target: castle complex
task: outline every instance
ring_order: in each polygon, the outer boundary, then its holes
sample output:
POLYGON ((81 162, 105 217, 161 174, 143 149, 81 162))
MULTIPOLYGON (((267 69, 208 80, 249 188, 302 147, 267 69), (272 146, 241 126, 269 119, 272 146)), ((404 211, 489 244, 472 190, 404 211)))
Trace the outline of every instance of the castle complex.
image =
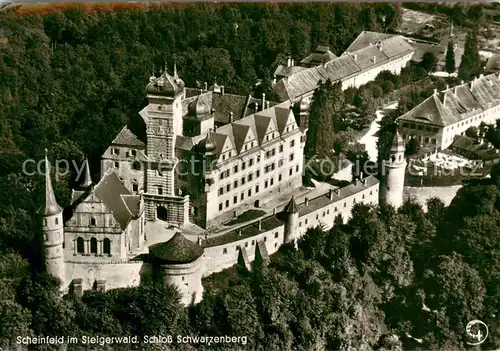
MULTIPOLYGON (((88 289, 104 290, 137 285, 146 280, 160 278, 167 284, 174 284, 181 292, 184 304, 200 302, 203 292, 202 278, 243 262, 248 269, 257 256, 266 261, 282 244, 296 242, 308 229, 318 226, 329 230, 337 217, 347 222, 355 203, 378 204, 379 199, 397 207, 402 203, 405 165, 403 138, 396 132, 389 159, 384 163, 387 171, 380 187, 377 179, 371 176, 359 179, 346 187, 315 192, 308 189, 299 202, 298 190, 302 189, 303 153, 307 129, 308 98, 315 87, 304 88, 301 99, 286 97, 279 103, 225 93, 224 87, 216 84, 198 89, 186 89, 174 66, 173 75, 165 69, 159 77, 151 77, 146 89, 148 104, 139 114, 143 123, 137 131, 125 125, 102 156, 100 180, 94 184, 91 179, 89 165, 86 161, 83 182, 72 193, 71 206, 63 211, 58 205, 52 189, 49 163, 46 155, 46 196, 42 208, 46 271, 61 280, 63 290, 79 294, 88 289), (225 222, 252 208, 261 210, 263 214, 252 220, 231 223, 225 222), (152 242, 147 228, 158 222, 165 223, 163 240, 152 242), (264 202, 278 198, 288 198, 267 211, 262 211, 264 202), (176 228, 174 236, 168 235, 168 227, 176 228)), ((370 61, 372 68, 350 72, 349 79, 377 76, 372 69, 382 70, 392 66, 398 72, 410 53, 399 37, 364 33, 351 45, 354 56, 344 55, 357 66, 370 61), (370 35, 377 40, 373 44, 370 35)), ((325 67, 333 72, 336 58, 330 55, 325 67)), ((314 70, 326 69, 314 66, 318 58, 312 57, 305 61, 314 70)))

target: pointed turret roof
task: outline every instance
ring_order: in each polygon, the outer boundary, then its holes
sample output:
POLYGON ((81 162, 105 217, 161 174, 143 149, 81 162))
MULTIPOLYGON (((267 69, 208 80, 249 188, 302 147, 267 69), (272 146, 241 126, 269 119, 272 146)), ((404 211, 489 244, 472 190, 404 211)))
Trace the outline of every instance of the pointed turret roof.
POLYGON ((84 167, 85 167, 84 173, 84 177, 82 181, 81 182, 80 187, 84 189, 89 187, 92 185, 92 181, 90 172, 90 168, 89 163, 87 158, 85 158, 85 163, 84 167))
POLYGON ((45 216, 50 216, 58 214, 63 211, 61 207, 58 204, 55 197, 52 185, 50 174, 50 165, 48 161, 47 154, 47 149, 45 149, 45 199, 44 203, 41 207, 37 213, 42 214, 45 216))
POLYGON ((294 199, 294 196, 292 196, 288 204, 285 206, 284 211, 286 213, 298 213, 298 207, 294 199))
POLYGON ((396 130, 396 133, 393 139, 392 145, 391 147, 391 151, 404 151, 405 149, 405 144, 403 139, 400 134, 398 130, 396 130))

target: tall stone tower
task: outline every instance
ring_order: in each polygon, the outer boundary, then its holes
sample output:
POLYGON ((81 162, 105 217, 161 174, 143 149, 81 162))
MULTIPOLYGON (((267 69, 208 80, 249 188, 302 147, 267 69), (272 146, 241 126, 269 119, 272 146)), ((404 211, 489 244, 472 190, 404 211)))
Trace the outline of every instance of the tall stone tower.
POLYGON ((405 176, 405 171, 407 163, 404 155, 405 149, 405 143, 398 131, 397 130, 393 140, 388 160, 383 161, 382 173, 383 181, 380 191, 381 201, 386 204, 398 208, 402 205, 403 199, 403 192, 405 176))
POLYGON ((284 242, 287 243, 292 242, 296 239, 297 235, 297 230, 299 215, 298 207, 295 201, 293 195, 289 202, 285 207, 283 211, 286 215, 284 233, 284 242))
POLYGON ((45 200, 38 213, 43 215, 43 235, 44 257, 47 272, 51 275, 59 279, 62 283, 61 288, 64 289, 65 283, 65 277, 64 246, 63 210, 58 204, 55 197, 51 182, 50 171, 50 165, 47 158, 47 150, 45 150, 45 200))
POLYGON ((178 77, 175 65, 173 77, 165 70, 159 78, 151 77, 150 82, 146 88, 149 105, 140 113, 146 124, 146 132, 147 142, 146 153, 149 161, 146 171, 145 201, 146 205, 146 215, 148 219, 153 220, 159 217, 157 211, 162 206, 162 219, 183 224, 188 220, 189 197, 179 197, 175 192, 175 172, 178 162, 175 151, 176 136, 182 136, 183 126, 181 101, 184 95, 184 82, 178 77))

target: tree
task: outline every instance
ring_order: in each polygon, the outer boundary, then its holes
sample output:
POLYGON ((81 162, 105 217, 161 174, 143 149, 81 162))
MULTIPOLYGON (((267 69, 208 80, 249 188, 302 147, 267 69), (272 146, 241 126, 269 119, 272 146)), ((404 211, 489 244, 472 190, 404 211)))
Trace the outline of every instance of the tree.
POLYGON ((420 148, 420 144, 416 138, 411 138, 406 144, 405 152, 405 156, 412 156, 417 154, 420 148))
POLYGON ((425 69, 428 72, 434 72, 436 69, 437 64, 438 60, 436 56, 431 52, 425 52, 420 63, 421 67, 425 69))
POLYGON ((452 40, 450 40, 447 45, 446 57, 445 66, 446 72, 451 73, 449 74, 454 73, 456 69, 455 56, 454 48, 454 44, 452 40))
POLYGON ((465 135, 471 138, 472 138, 476 139, 478 136, 478 128, 473 126, 471 126, 465 131, 465 135))
POLYGON ((476 36, 473 32, 469 32, 466 37, 464 51, 460 65, 458 74, 460 78, 466 80, 470 80, 473 78, 478 76, 481 72, 481 63, 479 53, 478 45, 476 36))

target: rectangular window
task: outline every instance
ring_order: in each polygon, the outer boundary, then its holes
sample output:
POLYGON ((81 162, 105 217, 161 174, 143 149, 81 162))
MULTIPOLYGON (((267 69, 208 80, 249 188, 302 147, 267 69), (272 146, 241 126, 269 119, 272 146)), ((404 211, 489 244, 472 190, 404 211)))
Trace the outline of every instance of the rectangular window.
POLYGON ((293 153, 289 155, 289 161, 293 161, 294 159, 294 154, 293 153))
POLYGON ((281 181, 282 179, 282 174, 279 174, 278 179, 278 181, 281 181))
POLYGON ((277 238, 278 238, 279 234, 278 232, 275 232, 274 237, 277 238))
POLYGON ((254 159, 252 158, 250 159, 249 160, 249 167, 253 166, 254 162, 254 159))
POLYGON ((290 142, 290 146, 292 149, 295 145, 295 140, 291 140, 290 142))
POLYGON ((279 147, 279 151, 280 153, 284 151, 284 149, 283 145, 280 145, 279 147))
POLYGON ((296 171, 298 174, 299 170, 299 165, 296 165, 296 171))
POLYGON ((233 188, 237 188, 238 186, 238 180, 235 180, 234 183, 233 188))
POLYGON ((269 187, 268 186, 268 180, 266 180, 265 183, 265 188, 269 187))
POLYGON ((119 167, 119 162, 114 162, 114 167, 118 169, 119 167))
POLYGON ((244 162, 242 162, 242 170, 245 170, 246 168, 246 163, 244 162))
POLYGON ((226 208, 230 207, 229 206, 229 200, 226 200, 225 205, 226 208))
POLYGON ((157 190, 158 195, 162 195, 163 194, 163 190, 161 186, 159 186, 158 185, 157 190))
POLYGON ((223 248, 223 254, 227 254, 227 248, 223 248))
POLYGON ((230 169, 226 170, 225 174, 226 172, 225 177, 229 177, 230 175, 230 170, 228 170, 230 169))
POLYGON ((244 199, 244 193, 241 193, 240 198, 242 202, 244 199))
POLYGON ((255 189, 255 193, 258 193, 259 191, 259 185, 256 185, 255 189))
POLYGON ((236 204, 237 202, 237 196, 234 196, 233 199, 233 204, 236 204))
POLYGON ((223 205, 221 202, 219 205, 219 211, 222 211, 223 207, 223 205))
POLYGON ((242 177, 241 180, 241 185, 244 185, 246 180, 245 177, 242 177))
POLYGON ((270 184, 272 187, 274 180, 272 177, 270 180, 270 184))
POLYGON ((260 161, 260 157, 261 159, 260 154, 258 154, 256 160, 257 163, 261 162, 260 161))
POLYGON ((251 172, 248 176, 248 180, 249 182, 252 181, 253 178, 253 174, 251 172))
POLYGON ((227 184, 226 187, 226 192, 229 192, 230 190, 230 184, 227 184))
POLYGON ((235 165, 233 171, 233 173, 237 173, 238 171, 238 165, 235 165))
POLYGON ((256 173, 256 178, 260 177, 260 170, 257 170, 256 173))
POLYGON ((223 194, 224 192, 224 188, 222 187, 218 189, 218 194, 219 196, 223 194))
POLYGON ((292 176, 293 170, 293 168, 290 168, 289 171, 289 176, 292 176))
POLYGON ((252 190, 250 189, 248 189, 248 197, 251 197, 252 190))

